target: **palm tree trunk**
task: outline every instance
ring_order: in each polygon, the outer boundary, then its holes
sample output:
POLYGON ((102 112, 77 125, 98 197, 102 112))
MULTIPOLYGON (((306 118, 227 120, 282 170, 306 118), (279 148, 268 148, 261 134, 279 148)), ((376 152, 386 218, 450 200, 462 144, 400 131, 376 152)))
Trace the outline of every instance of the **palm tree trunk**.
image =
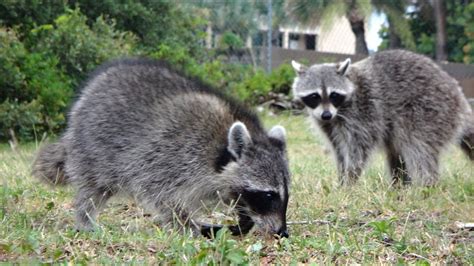
POLYGON ((433 5, 434 15, 436 23, 436 61, 444 61, 448 58, 447 54, 446 37, 446 27, 445 6, 443 0, 433 0, 433 5))
POLYGON ((388 17, 389 29, 389 48, 392 49, 400 48, 402 47, 402 43, 400 38, 395 29, 393 25, 393 21, 389 18, 388 17))
POLYGON ((365 26, 364 17, 361 13, 355 6, 355 1, 353 1, 353 3, 349 9, 347 14, 346 15, 351 25, 351 28, 355 36, 356 40, 356 54, 359 54, 368 55, 368 51, 367 44, 365 38, 365 26))

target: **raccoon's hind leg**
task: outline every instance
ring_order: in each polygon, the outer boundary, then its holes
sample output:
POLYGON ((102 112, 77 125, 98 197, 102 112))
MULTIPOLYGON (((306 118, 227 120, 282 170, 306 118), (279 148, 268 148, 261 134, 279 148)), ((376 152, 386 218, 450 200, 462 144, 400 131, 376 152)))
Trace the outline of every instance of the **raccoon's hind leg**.
POLYGON ((461 148, 469 158, 470 160, 474 161, 474 120, 469 126, 468 128, 464 130, 463 135, 461 138, 460 142, 460 146, 461 148))
POLYGON ((397 150, 391 142, 387 140, 386 143, 386 149, 388 162, 390 169, 390 173, 392 177, 392 183, 397 186, 401 181, 403 185, 410 184, 411 180, 408 174, 406 167, 406 163, 400 152, 397 150))
POLYGON ((419 185, 426 186, 431 186, 436 184, 439 178, 439 159, 440 151, 432 146, 424 142, 410 143, 405 143, 403 148, 401 149, 403 158, 405 159, 406 167, 408 174, 411 178, 411 182, 419 185))
POLYGON ((107 201, 113 194, 111 190, 104 188, 98 188, 86 185, 79 188, 76 195, 74 204, 76 215, 76 229, 80 231, 92 231, 94 227, 95 220, 98 212, 104 206, 107 201))

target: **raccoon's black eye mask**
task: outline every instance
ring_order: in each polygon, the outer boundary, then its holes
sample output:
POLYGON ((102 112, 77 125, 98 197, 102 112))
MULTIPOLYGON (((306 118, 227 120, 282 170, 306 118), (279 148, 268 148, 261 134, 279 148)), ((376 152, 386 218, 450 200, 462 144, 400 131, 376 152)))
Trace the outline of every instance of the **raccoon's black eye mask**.
POLYGON ((304 104, 310 108, 314 109, 315 108, 320 104, 321 100, 321 96, 317 93, 313 93, 311 94, 310 94, 301 98, 304 104))
POLYGON ((329 100, 333 106, 338 107, 344 102, 346 97, 345 95, 334 92, 330 92, 332 93, 329 96, 329 100))
POLYGON ((278 193, 271 191, 246 190, 245 190, 241 194, 241 199, 255 212, 260 214, 264 214, 269 213, 277 209, 281 203, 281 200, 278 193))

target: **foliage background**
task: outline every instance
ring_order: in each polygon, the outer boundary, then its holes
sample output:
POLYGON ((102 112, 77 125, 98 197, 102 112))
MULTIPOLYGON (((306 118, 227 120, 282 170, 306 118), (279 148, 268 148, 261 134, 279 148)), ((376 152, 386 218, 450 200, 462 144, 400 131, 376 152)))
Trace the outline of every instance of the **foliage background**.
MULTIPOLYGON (((254 37, 258 30, 258 22, 267 18, 267 1, 261 0, 237 1, 220 1, 200 0, 196 1, 114 0, 95 1, 89 0, 6 0, 0 2, 0 142, 15 139, 27 141, 42 139, 44 134, 57 135, 65 128, 67 110, 89 72, 105 61, 128 56, 143 56, 168 60, 178 68, 252 105, 267 101, 275 93, 289 94, 294 72, 286 63, 271 73, 266 73, 253 62, 244 64, 235 59, 243 53, 253 54, 244 44, 248 36, 254 37), (215 41, 216 49, 209 50, 205 48, 206 29, 209 25, 222 37, 215 41)), ((309 17, 318 22, 331 23, 333 16, 358 14, 358 19, 366 19, 371 11, 386 12, 389 23, 380 33, 384 41, 379 49, 393 48, 395 44, 434 57, 436 30, 430 2, 426 0, 410 1, 403 0, 391 1, 368 0, 334 1, 315 0, 309 1, 273 0, 273 29, 288 21, 312 23, 309 17), (416 7, 408 10, 409 5, 416 7)), ((446 1, 448 48, 448 61, 474 63, 474 2, 470 1, 446 1)), ((279 36, 272 36, 274 43, 279 36)))

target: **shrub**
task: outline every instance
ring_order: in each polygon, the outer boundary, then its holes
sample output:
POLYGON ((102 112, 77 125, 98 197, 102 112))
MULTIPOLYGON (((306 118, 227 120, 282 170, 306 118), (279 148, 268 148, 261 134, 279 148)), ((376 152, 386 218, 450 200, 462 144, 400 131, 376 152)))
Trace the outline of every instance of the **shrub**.
POLYGON ((244 48, 244 43, 241 38, 237 35, 229 31, 225 31, 222 35, 219 42, 219 48, 227 50, 231 50, 240 49, 244 48))
POLYGON ((12 132, 16 138, 27 140, 35 140, 37 131, 38 132, 44 131, 44 126, 41 115, 42 107, 40 103, 36 100, 29 102, 18 102, 18 100, 13 100, 7 99, 0 104, 0 140, 7 140, 12 138, 12 132))
POLYGON ((295 72, 293 68, 290 64, 283 64, 271 72, 270 76, 270 81, 272 89, 273 92, 278 93, 288 94, 291 92, 291 88, 293 81, 295 77, 295 72))
POLYGON ((251 66, 232 63, 227 63, 218 59, 214 59, 199 63, 192 57, 186 48, 178 46, 171 47, 162 43, 157 51, 151 55, 154 58, 162 59, 166 60, 189 75, 200 79, 211 86, 222 89, 226 93, 235 96, 248 103, 253 104, 258 102, 258 97, 266 94, 271 88, 265 73, 261 70, 255 72, 251 66))
POLYGON ((260 69, 250 75, 241 82, 235 86, 236 95, 245 101, 251 104, 258 104, 268 100, 269 92, 288 94, 291 92, 291 87, 295 74, 293 68, 288 64, 284 64, 271 72, 271 74, 267 74, 262 70, 260 69))
POLYGON ((33 139, 36 132, 40 133, 44 132, 57 133, 65 123, 64 112, 71 95, 71 82, 58 67, 58 60, 40 53, 31 53, 26 50, 23 43, 19 41, 14 32, 0 29, 0 71, 0 124, 0 139, 7 139, 10 135, 10 130, 14 131, 15 135, 23 139, 33 139))
POLYGON ((135 34, 139 39, 139 44, 141 48, 147 51, 154 51, 159 44, 167 44, 171 46, 186 46, 194 57, 203 50, 199 42, 204 39, 206 35, 204 31, 207 22, 193 13, 183 11, 180 7, 184 4, 177 1, 133 0, 103 0, 99 1, 93 0, 71 0, 67 2, 72 6, 77 6, 82 8, 83 12, 89 19, 89 25, 98 17, 102 16, 115 21, 115 28, 121 31, 129 31, 135 34))
POLYGON ((199 78, 205 82, 217 88, 221 88, 225 92, 238 98, 250 104, 259 104, 266 100, 270 91, 277 93, 289 94, 291 90, 291 85, 296 74, 290 64, 284 64, 276 69, 269 75, 261 69, 254 70, 251 66, 235 63, 229 63, 216 59, 200 63, 192 57, 186 48, 178 46, 173 47, 163 44, 159 46, 158 51, 152 54, 152 57, 166 60, 189 75, 199 78))
POLYGON ((0 2, 0 24, 9 28, 15 28, 15 29, 21 40, 30 33, 31 29, 39 25, 50 23, 59 15, 65 12, 67 5, 67 1, 59 1, 55 0, 51 1, 37 0, 5 0, 0 2))
POLYGON ((254 75, 246 79, 242 82, 238 84, 234 87, 235 93, 239 98, 251 104, 257 104, 263 102, 265 97, 271 90, 271 85, 270 81, 268 77, 264 71, 259 69, 255 73, 254 75))
POLYGON ((32 31, 32 36, 30 39, 31 45, 34 51, 42 52, 58 58, 60 64, 71 78, 74 85, 85 79, 86 75, 98 65, 111 58, 122 56, 130 54, 135 45, 135 36, 128 32, 120 32, 114 29, 114 22, 108 22, 99 16, 90 28, 86 23, 88 18, 81 14, 79 9, 68 10, 66 14, 60 15, 54 22, 54 24, 47 24, 39 26, 32 31))

